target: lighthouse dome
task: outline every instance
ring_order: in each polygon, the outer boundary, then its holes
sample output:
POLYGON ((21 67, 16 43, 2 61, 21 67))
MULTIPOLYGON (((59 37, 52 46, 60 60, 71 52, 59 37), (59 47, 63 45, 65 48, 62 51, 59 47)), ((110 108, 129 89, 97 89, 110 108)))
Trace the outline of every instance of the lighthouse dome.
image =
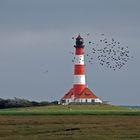
POLYGON ((76 46, 80 46, 83 47, 84 42, 83 38, 79 35, 76 39, 76 46))

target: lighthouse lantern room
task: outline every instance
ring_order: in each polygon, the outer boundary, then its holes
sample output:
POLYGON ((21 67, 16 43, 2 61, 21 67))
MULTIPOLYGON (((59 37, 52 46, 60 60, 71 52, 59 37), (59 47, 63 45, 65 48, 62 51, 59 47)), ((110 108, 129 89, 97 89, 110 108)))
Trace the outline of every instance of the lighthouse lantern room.
POLYGON ((73 86, 68 93, 64 95, 64 96, 60 101, 60 103, 64 105, 73 104, 89 104, 102 103, 102 100, 97 97, 86 85, 85 75, 85 71, 84 56, 84 42, 83 37, 82 39, 80 35, 76 38, 76 42, 74 46, 75 48, 74 71, 74 79, 73 86))

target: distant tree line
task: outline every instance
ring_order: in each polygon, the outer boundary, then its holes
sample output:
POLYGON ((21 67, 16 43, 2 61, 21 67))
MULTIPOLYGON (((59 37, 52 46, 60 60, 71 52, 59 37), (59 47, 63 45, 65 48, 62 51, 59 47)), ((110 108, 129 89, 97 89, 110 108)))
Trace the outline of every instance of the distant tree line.
POLYGON ((47 101, 43 101, 39 102, 35 101, 29 101, 31 100, 17 98, 11 99, 4 99, 0 98, 0 109, 9 108, 13 108, 26 107, 41 106, 54 105, 58 104, 58 101, 49 102, 47 101))

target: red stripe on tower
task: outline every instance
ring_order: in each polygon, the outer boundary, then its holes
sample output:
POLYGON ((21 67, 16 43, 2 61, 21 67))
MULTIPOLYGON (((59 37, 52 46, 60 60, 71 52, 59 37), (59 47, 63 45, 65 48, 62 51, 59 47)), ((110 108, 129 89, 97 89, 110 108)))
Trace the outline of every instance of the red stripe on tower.
MULTIPOLYGON (((76 55, 83 55, 84 53, 84 45, 83 48, 77 48, 76 51, 76 55)), ((74 47, 76 47, 75 45, 74 47)), ((78 37, 79 37, 79 36, 78 35, 78 37)))
POLYGON ((83 66, 84 65, 75 65, 74 71, 74 75, 85 75, 85 70, 83 66))
POLYGON ((85 74, 84 59, 84 47, 83 42, 84 44, 83 38, 81 38, 80 34, 76 39, 76 45, 74 46, 75 48, 75 61, 74 65, 75 63, 74 68, 74 81, 73 85, 74 93, 74 97, 78 97, 79 95, 86 86, 85 78, 85 74))

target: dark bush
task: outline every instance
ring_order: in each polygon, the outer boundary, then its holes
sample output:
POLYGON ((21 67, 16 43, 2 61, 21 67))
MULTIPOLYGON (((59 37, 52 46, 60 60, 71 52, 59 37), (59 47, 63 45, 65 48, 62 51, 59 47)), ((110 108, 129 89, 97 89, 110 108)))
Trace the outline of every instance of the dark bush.
POLYGON ((58 101, 49 102, 47 101, 43 101, 39 102, 35 101, 31 101, 24 99, 17 98, 11 99, 4 99, 0 98, 0 107, 1 109, 6 108, 13 108, 24 107, 39 106, 41 106, 54 105, 58 104, 58 101))

